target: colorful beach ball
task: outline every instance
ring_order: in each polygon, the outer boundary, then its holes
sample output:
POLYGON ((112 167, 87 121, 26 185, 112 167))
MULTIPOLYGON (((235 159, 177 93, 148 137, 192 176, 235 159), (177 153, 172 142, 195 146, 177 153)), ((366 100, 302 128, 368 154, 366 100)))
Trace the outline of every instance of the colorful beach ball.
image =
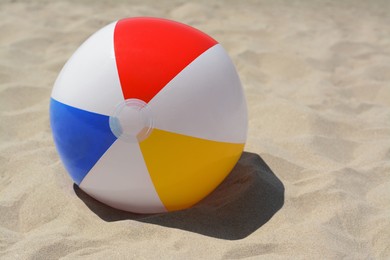
POLYGON ((64 66, 56 81, 52 92, 50 108, 51 125, 55 143, 63 164, 76 184, 86 193, 97 200, 117 209, 140 213, 152 213, 172 211, 188 208, 203 199, 219 185, 234 167, 243 150, 247 131, 247 114, 245 97, 235 68, 223 47, 217 41, 200 31, 189 26, 169 20, 154 18, 130 18, 114 22, 99 30, 83 43, 64 66))

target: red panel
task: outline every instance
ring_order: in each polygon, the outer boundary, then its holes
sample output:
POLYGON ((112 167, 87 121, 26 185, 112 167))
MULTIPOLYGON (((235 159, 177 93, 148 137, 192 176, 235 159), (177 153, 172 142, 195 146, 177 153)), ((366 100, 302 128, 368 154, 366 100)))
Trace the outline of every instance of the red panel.
POLYGON ((123 93, 125 99, 136 98, 148 102, 170 81, 182 70, 197 57, 218 42, 202 32, 189 26, 176 22, 168 20, 156 18, 129 18, 118 21, 114 33, 114 45, 116 61, 118 71, 123 93))

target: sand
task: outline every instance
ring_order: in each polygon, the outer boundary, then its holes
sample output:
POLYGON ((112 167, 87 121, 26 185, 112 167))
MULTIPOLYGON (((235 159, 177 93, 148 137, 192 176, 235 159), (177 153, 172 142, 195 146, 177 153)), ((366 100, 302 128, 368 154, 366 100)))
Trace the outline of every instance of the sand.
POLYGON ((209 1, 190 2, 186 1, 3 1, 0 6, 0 259, 287 259, 390 259, 390 1, 209 1), (60 161, 52 140, 48 115, 48 108, 51 89, 58 73, 68 58, 87 37, 103 26, 117 19, 132 16, 157 16, 176 20, 195 26, 216 38, 228 51, 237 67, 247 97, 249 114, 249 131, 245 152, 231 174, 216 191, 192 209, 161 215, 137 215, 111 209, 93 200, 73 185, 60 161))

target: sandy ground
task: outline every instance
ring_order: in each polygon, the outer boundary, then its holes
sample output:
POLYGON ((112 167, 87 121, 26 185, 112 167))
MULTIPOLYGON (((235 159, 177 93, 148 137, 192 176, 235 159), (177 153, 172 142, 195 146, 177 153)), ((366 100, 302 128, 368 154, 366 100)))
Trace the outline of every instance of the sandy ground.
POLYGON ((73 1, 2 1, 0 6, 0 259, 235 259, 240 258, 263 259, 390 259, 390 1, 204 1, 193 3, 184 1, 73 1), (68 58, 88 36, 111 21, 130 16, 156 16, 177 20, 194 26, 213 36, 227 49, 238 69, 248 101, 249 117, 249 133, 244 155, 230 176, 212 195, 190 210, 162 215, 143 216, 113 210, 91 199, 73 185, 61 163, 54 147, 49 126, 48 108, 51 89, 57 75, 68 58))

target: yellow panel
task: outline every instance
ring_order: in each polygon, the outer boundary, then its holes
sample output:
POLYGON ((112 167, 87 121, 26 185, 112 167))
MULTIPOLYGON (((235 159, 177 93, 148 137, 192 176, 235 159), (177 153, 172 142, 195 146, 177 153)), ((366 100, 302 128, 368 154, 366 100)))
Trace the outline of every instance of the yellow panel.
POLYGON ((218 186, 230 172, 238 160, 244 148, 244 144, 219 142, 196 138, 156 129, 154 129, 150 136, 139 144, 152 180, 155 186, 156 190, 167 210, 172 211, 187 208, 195 204, 206 196, 218 186))

